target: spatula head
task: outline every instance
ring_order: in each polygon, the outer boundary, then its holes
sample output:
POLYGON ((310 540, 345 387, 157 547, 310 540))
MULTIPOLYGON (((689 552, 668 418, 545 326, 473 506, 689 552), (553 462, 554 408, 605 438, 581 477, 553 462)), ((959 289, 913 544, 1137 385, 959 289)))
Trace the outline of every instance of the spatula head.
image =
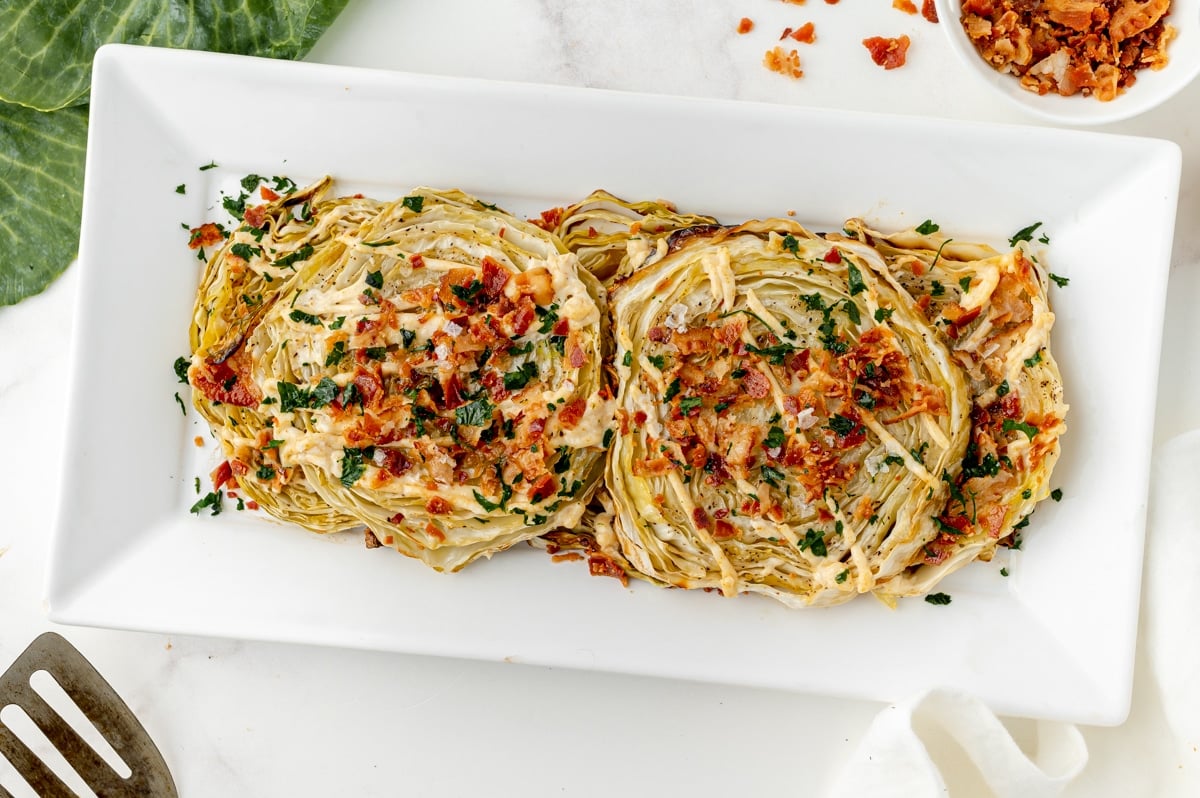
MULTIPOLYGON (((140 723, 120 697, 79 651, 60 635, 49 632, 37 637, 0 678, 0 710, 9 705, 16 705, 25 711, 91 789, 100 797, 148 796, 172 798, 178 795, 172 776, 161 754, 140 723), (31 675, 43 670, 52 676, 132 771, 126 779, 122 777, 31 687, 31 675)), ((0 720, 0 751, 40 796, 70 796, 75 794, 0 720)), ((8 794, 0 786, 0 798, 8 794)))

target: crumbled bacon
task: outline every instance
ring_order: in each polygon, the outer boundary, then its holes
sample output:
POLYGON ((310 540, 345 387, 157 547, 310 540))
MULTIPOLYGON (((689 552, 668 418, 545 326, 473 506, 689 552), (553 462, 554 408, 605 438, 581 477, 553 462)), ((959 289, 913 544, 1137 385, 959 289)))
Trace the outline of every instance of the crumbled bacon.
POLYGON ((212 481, 214 491, 220 491, 227 483, 236 487, 237 484, 233 477, 232 467, 227 459, 211 472, 210 477, 212 481))
POLYGON ((693 509, 692 515, 692 519, 696 526, 703 529, 708 529, 711 525, 711 521, 707 512, 702 507, 697 507, 693 509))
POLYGON ((592 554, 588 559, 589 571, 592 576, 603 576, 615 578, 621 581, 623 586, 627 586, 628 582, 628 578, 626 572, 618 563, 608 556, 601 553, 592 554))
POLYGON ((246 223, 252 228, 261 229, 266 221, 266 205, 249 206, 245 210, 243 218, 246 223))
POLYGON ((754 24, 750 18, 742 17, 737 28, 737 33, 742 34, 747 34, 753 30, 754 24))
POLYGON ((409 257, 409 261, 411 268, 415 270, 425 268, 424 260, 421 254, 414 254, 409 257))
POLYGON ((938 23, 939 21, 934 0, 923 0, 921 8, 921 14, 923 18, 932 23, 938 23))
POLYGON ((556 207, 540 212, 540 219, 531 219, 530 221, 535 225, 547 231, 552 231, 557 228, 561 222, 564 211, 563 207, 556 207))
POLYGON ((907 14, 915 15, 919 12, 912 0, 893 0, 892 7, 907 14))
POLYGON ((1109 102, 1135 82, 1137 71, 1144 68, 1161 69, 1167 62, 1167 46, 1177 33, 1166 21, 1170 7, 1170 0, 1050 0, 1033 4, 1014 0, 966 0, 959 20, 981 56, 997 70, 1018 77, 1022 88, 1038 94, 1085 95, 1109 102))
POLYGON ((191 229, 188 243, 189 249, 197 249, 201 247, 208 247, 218 243, 224 240, 224 236, 216 224, 210 222, 191 229))
POLYGON ((380 548, 382 545, 376 536, 370 528, 364 528, 364 535, 365 547, 368 549, 380 548))
POLYGON ((232 356, 220 363, 205 361, 198 365, 193 365, 189 371, 189 381, 195 389, 212 401, 242 407, 256 406, 263 398, 261 392, 251 378, 251 358, 244 348, 239 348, 232 356))
POLYGON ((572 429, 576 427, 582 419, 586 409, 586 401, 582 398, 577 398, 562 406, 558 413, 559 422, 566 429, 572 429))
POLYGON ((798 50, 785 51, 782 47, 777 46, 764 53, 763 65, 769 70, 794 79, 803 77, 798 50))
POLYGON ((262 198, 267 201, 274 201, 279 199, 280 195, 265 185, 261 185, 259 190, 262 198))
POLYGON ((815 40, 815 25, 811 22, 807 22, 798 28, 794 29, 790 27, 786 27, 779 40, 790 38, 798 42, 812 44, 815 40))
POLYGON ((482 260, 482 291, 490 301, 494 301, 503 295, 503 291, 511 276, 511 272, 505 267, 490 256, 485 256, 482 260))
POLYGON ((874 63, 889 70, 903 66, 906 62, 906 54, 911 41, 906 34, 896 38, 872 37, 863 40, 863 44, 868 50, 874 63))
POLYGON ((761 399, 767 397, 771 391, 770 383, 763 373, 753 368, 746 368, 745 373, 741 380, 743 389, 749 397, 756 399, 761 399))
POLYGON ((428 513, 436 515, 440 515, 450 513, 452 507, 448 501, 439 496, 433 496, 426 503, 425 508, 428 513))

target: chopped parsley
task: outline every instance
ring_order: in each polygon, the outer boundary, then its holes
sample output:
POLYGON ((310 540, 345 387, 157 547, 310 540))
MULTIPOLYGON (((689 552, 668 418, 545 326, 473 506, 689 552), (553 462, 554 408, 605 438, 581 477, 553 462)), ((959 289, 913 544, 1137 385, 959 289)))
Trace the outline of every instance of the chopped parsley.
POLYGON ((384 240, 368 242, 364 241, 359 243, 363 246, 374 248, 384 246, 394 245, 396 242, 391 239, 386 239, 384 240))
POLYGON ((786 251, 798 256, 798 250, 799 242, 792 234, 786 234, 782 240, 782 248, 786 251))
POLYGON ((240 184, 245 192, 252 192, 264 179, 262 176, 255 174, 249 174, 241 179, 240 184))
POLYGON ((934 280, 931 283, 931 296, 937 297, 944 295, 944 287, 940 281, 934 280))
POLYGON ((341 329, 345 322, 346 318, 345 316, 339 316, 334 322, 330 324, 328 328, 331 330, 336 330, 341 329))
POLYGON ((1027 423, 1015 421, 1011 419, 1004 419, 1002 427, 1004 432, 1009 432, 1018 431, 1024 433, 1031 440, 1037 435, 1039 431, 1037 427, 1027 423))
POLYGON ((1039 221, 1027 227, 1023 228, 1013 235, 1008 241, 1010 247, 1015 247, 1018 242, 1032 242, 1033 234, 1043 223, 1039 221))
POLYGON ((661 371, 665 368, 665 364, 666 360, 664 355, 654 355, 647 358, 655 368, 661 371))
POLYGON ((307 244, 286 255, 276 260, 273 265, 277 267, 289 267, 296 262, 306 260, 312 256, 314 252, 314 248, 307 244))
POLYGON ((485 397, 459 407, 455 411, 455 419, 457 424, 461 426, 487 426, 491 424, 494 405, 485 397))
POLYGON ((276 472, 274 468, 267 465, 263 465, 258 468, 255 475, 261 480, 271 480, 275 478, 276 472))
POLYGON ((476 279, 465 286, 459 285, 451 285, 450 288, 455 297, 466 305, 472 304, 483 288, 483 283, 476 279))
POLYGON ((1006 379, 997 386, 996 391, 997 396, 1000 397, 1007 395, 1010 391, 1010 387, 1006 379))
POLYGON ((558 304, 553 304, 548 308, 535 307, 535 311, 542 320, 538 330, 539 333, 546 334, 552 332, 554 325, 559 319, 557 314, 558 304))
POLYGON ((614 431, 611 429, 606 429, 602 441, 603 448, 607 449, 610 447, 612 439, 614 435, 614 431))
POLYGON ((175 392, 174 397, 181 409, 182 414, 186 417, 187 413, 186 407, 178 392, 175 392))
POLYGON ((423 210, 424 197, 420 195, 405 196, 402 201, 403 207, 413 211, 415 213, 419 213, 423 210))
POLYGON ((1002 567, 1000 570, 1000 575, 1003 577, 1007 577, 1009 576, 1009 572, 1007 568, 1008 567, 1002 567))
POLYGON ((498 509, 505 510, 507 502, 511 497, 512 493, 512 487, 506 483, 501 482, 501 496, 499 502, 493 502, 488 500, 477 491, 473 491, 473 495, 477 502, 485 511, 490 512, 498 509))
POLYGON ((188 377, 187 375, 190 362, 187 358, 179 357, 174 362, 173 367, 179 383, 188 384, 188 377))
POLYGON ((899 455, 889 454, 884 459, 883 463, 886 465, 904 465, 905 461, 903 457, 899 455))
POLYGON ((761 475, 763 480, 769 485, 773 487, 778 487, 780 482, 784 481, 786 476, 782 471, 770 466, 765 465, 761 467, 761 475))
POLYGON ((939 231, 940 226, 928 219, 915 228, 915 232, 921 235, 929 235, 939 231))
POLYGON ((770 364, 777 365, 783 365, 785 356, 797 350, 796 347, 787 343, 781 343, 761 348, 751 344, 746 345, 747 351, 761 356, 767 359, 770 364))
POLYGON ((337 366, 345 356, 345 340, 335 342, 324 363, 325 367, 337 366))
POLYGON ((664 401, 669 401, 677 395, 682 387, 680 381, 677 377, 669 385, 664 395, 664 401))
POLYGON ((840 436, 844 437, 850 434, 858 425, 855 421, 839 414, 834 414, 829 418, 828 428, 840 436))
POLYGON ((527 386, 530 381, 537 378, 539 373, 536 363, 532 362, 526 362, 515 371, 505 373, 503 377, 503 382, 505 390, 512 391, 519 390, 527 386))
POLYGON ((222 510, 222 493, 218 490, 207 494, 191 506, 190 513, 199 515, 201 511, 206 508, 210 509, 210 515, 213 516, 219 515, 222 510))
POLYGON ((317 316, 301 311, 297 309, 290 312, 288 317, 293 321, 300 323, 304 323, 319 326, 324 326, 317 316))
POLYGON ((1070 278, 1063 277, 1056 275, 1052 273, 1049 273, 1049 278, 1059 287, 1065 287, 1070 283, 1070 278))
POLYGON ((874 313, 874 318, 876 322, 881 323, 889 319, 894 314, 894 309, 877 308, 874 313))
POLYGON ((786 439, 785 432, 780 426, 772 426, 769 430, 763 442, 763 446, 768 449, 776 449, 781 448, 784 444, 786 439))
POLYGON ((959 284, 961 288, 964 293, 969 292, 972 277, 968 275, 964 277, 959 280, 959 284))
POLYGON ((942 606, 951 604, 953 598, 948 594, 940 592, 926 595, 923 599, 929 604, 942 606))
POLYGON ((836 583, 840 584, 845 583, 849 575, 849 569, 845 569, 836 576, 835 579, 836 583))
POLYGON ((207 164, 203 165, 199 167, 199 171, 206 171, 218 167, 218 165, 215 161, 211 161, 207 164))
POLYGON ((867 289, 859 270, 854 264, 848 262, 848 284, 850 295, 854 296, 867 289))
POLYGON ((416 334, 415 331, 407 329, 401 329, 400 332, 402 344, 406 349, 411 347, 415 339, 416 334))
POLYGON ((376 347, 368 347, 364 350, 367 357, 372 360, 379 361, 384 361, 387 357, 387 346, 378 346, 376 347))
POLYGON ((175 189, 176 193, 181 195, 186 194, 186 184, 179 184, 175 189))
POLYGON ((872 409, 876 406, 876 401, 872 394, 865 390, 861 391, 856 401, 858 405, 866 409, 872 409))
POLYGON ((680 400, 680 409, 682 414, 686 416, 693 410, 702 406, 703 401, 701 397, 695 396, 697 397, 686 397, 680 400))
POLYGON ((365 281, 368 286, 377 289, 381 289, 383 285, 383 278, 381 269, 367 274, 365 281))
MULTIPOLYGON (((317 385, 312 390, 304 389, 297 385, 284 381, 278 382, 278 388, 281 412, 291 412, 297 409, 318 408, 323 407, 331 403, 337 395, 338 387, 336 383, 328 377, 323 377, 317 385)), ((351 402, 343 401, 343 405, 347 405, 351 402)), ((352 383, 347 389, 354 387, 352 383)))
POLYGON ((231 250, 231 254, 248 261, 256 255, 262 255, 262 247, 252 247, 248 244, 240 242, 232 245, 231 250))
POLYGON ((1042 350, 1039 349, 1034 355, 1024 360, 1025 367, 1030 368, 1041 362, 1042 362, 1042 350))
POLYGON ((365 471, 364 454, 364 449, 344 447, 343 451, 344 455, 341 461, 341 470, 340 483, 346 487, 352 487, 365 471))
POLYGON ((1061 488, 1057 488, 1052 490, 1050 494, 1050 498, 1056 502, 1060 502, 1063 497, 1063 492, 1061 488))
POLYGON ((798 541, 798 546, 801 551, 810 550, 814 555, 822 557, 827 556, 827 547, 822 533, 811 528, 806 531, 804 540, 798 541))

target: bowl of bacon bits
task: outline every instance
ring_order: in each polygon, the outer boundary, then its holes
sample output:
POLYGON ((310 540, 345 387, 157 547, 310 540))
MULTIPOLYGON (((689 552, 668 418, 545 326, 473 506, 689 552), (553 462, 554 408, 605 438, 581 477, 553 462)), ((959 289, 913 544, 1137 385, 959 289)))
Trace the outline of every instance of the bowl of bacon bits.
POLYGON ((1200 74, 1200 0, 935 0, 938 14, 951 45, 964 64, 995 89, 1031 113, 1060 123, 1084 125, 1108 123, 1136 116, 1166 101, 1200 74))

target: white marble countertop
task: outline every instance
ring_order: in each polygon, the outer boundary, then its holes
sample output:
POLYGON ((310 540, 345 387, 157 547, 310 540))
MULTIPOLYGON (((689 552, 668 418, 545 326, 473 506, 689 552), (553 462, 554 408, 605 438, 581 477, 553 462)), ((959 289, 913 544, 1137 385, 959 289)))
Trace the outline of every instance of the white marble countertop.
MULTIPOLYGON (((60 627, 122 694, 161 748, 184 795, 408 795, 821 794, 882 706, 772 691, 540 668, 310 647, 60 627)), ((420 72, 1030 124, 1037 122, 991 98, 957 67, 938 27, 894 10, 861 12, 844 5, 791 6, 772 0, 616 3, 444 0, 438 3, 354 0, 308 58, 314 61, 420 72), (795 82, 765 71, 760 60, 784 26, 815 20, 820 45, 804 51, 806 78, 795 82), (858 41, 869 34, 912 36, 909 66, 888 74, 869 63, 858 41), (741 15, 753 17, 760 28, 746 37, 733 32, 741 15)), ((72 269, 42 295, 0 311, 0 473, 5 513, 0 525, 0 670, 48 624, 43 598, 51 518, 63 445, 64 387, 76 277, 72 269)), ((1170 283, 1156 431, 1157 442, 1200 424, 1200 369, 1192 369, 1197 339, 1200 251, 1200 85, 1199 81, 1157 111, 1102 130, 1172 139, 1184 148, 1184 171, 1170 283)), ((1183 760, 1165 741, 1163 706, 1140 648, 1132 710, 1122 727, 1083 729, 1092 759, 1066 795, 1195 795, 1200 753, 1183 760)), ((1018 740, 1028 738, 1032 725, 1011 721, 1018 740)))

